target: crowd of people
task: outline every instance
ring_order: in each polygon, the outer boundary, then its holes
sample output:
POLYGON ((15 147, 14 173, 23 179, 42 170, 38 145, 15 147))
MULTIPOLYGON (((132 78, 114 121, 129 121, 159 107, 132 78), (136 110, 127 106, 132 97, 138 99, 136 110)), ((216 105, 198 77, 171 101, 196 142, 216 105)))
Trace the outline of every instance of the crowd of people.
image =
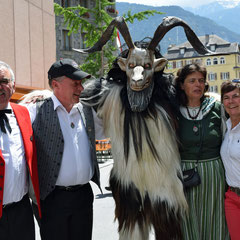
MULTIPOLYGON (((45 98, 27 103, 26 107, 10 103, 10 99, 15 89, 15 81, 14 74, 10 66, 4 62, 0 62, 0 240, 24 239, 29 240, 35 240, 33 212, 38 221, 42 240, 72 240, 77 239, 92 240, 93 204, 94 197, 89 181, 93 181, 100 187, 99 169, 96 157, 95 140, 105 138, 100 120, 92 108, 83 104, 79 100, 83 88, 82 81, 91 77, 88 73, 82 71, 72 59, 63 59, 53 63, 48 72, 49 85, 53 92, 45 98), (32 200, 32 207, 29 199, 29 195, 32 200)), ((221 240, 231 239, 235 240, 239 239, 240 201, 240 80, 224 82, 221 89, 221 101, 208 92, 207 73, 206 68, 194 63, 185 66, 178 71, 174 84, 176 92, 176 101, 179 105, 177 134, 179 142, 179 147, 183 176, 180 176, 185 187, 185 194, 188 204, 188 209, 181 223, 183 239, 188 240, 206 240, 210 239, 221 240), (184 175, 190 171, 192 175, 188 177, 188 185, 184 175), (225 113, 228 119, 225 123, 225 113), (192 181, 195 176, 198 181, 192 181)))

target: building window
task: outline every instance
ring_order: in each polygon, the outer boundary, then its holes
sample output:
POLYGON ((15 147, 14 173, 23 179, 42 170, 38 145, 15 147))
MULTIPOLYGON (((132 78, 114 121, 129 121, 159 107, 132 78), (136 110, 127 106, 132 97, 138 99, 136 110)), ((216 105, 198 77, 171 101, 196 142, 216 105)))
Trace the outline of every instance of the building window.
POLYGON ((226 58, 222 57, 220 59, 220 64, 225 64, 225 59, 226 58))
POLYGON ((173 64, 173 68, 176 68, 176 61, 173 61, 172 64, 173 64))
POLYGON ((187 64, 192 64, 192 59, 188 59, 187 61, 186 59, 186 64, 189 65, 187 64))
POLYGON ((172 62, 168 62, 167 67, 169 69, 173 69, 173 63, 172 62))
POLYGON ((211 81, 217 80, 217 73, 209 73, 208 76, 208 80, 211 81))
POLYGON ((213 58, 213 65, 217 65, 218 63, 218 59, 217 58, 213 58))
POLYGON ((71 42, 71 36, 68 35, 68 32, 70 31, 66 30, 62 30, 63 44, 63 50, 68 51, 70 51, 72 49, 71 42))
POLYGON ((209 57, 206 61, 206 65, 211 65, 211 59, 209 57))
POLYGON ((216 86, 210 86, 210 92, 218 93, 218 86, 214 85, 216 86))
POLYGON ((180 54, 184 54, 185 52, 185 48, 180 48, 180 54))
POLYGON ((228 72, 221 72, 220 74, 221 80, 229 80, 230 78, 230 73, 228 72))
POLYGON ((72 0, 61 0, 61 6, 64 7, 70 7, 70 1, 72 0))
POLYGON ((238 55, 238 64, 240 64, 240 55, 238 55))
POLYGON ((181 68, 183 66, 182 61, 178 61, 177 60, 176 65, 177 68, 181 68))
POLYGON ((80 6, 83 7, 88 8, 87 1, 88 0, 80 0, 80 6))
POLYGON ((197 59, 196 58, 195 63, 201 65, 202 63, 202 59, 197 59))
POLYGON ((215 45, 210 45, 210 49, 211 51, 215 51, 216 49, 216 45, 214 44, 215 45))

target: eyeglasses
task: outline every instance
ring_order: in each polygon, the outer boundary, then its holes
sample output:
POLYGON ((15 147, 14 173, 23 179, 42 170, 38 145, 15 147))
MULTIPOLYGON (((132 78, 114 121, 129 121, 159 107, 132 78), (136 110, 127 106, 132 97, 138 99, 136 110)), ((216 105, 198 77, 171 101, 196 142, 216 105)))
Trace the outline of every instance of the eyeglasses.
POLYGON ((0 80, 0 85, 5 85, 9 84, 11 80, 7 78, 3 78, 1 79, 0 80))

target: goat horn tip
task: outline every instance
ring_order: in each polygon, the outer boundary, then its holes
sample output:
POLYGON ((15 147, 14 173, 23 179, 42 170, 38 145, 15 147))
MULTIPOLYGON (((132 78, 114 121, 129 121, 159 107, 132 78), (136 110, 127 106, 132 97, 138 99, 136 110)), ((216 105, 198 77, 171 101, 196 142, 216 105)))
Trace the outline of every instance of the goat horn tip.
POLYGON ((72 50, 78 52, 82 53, 87 54, 87 53, 85 49, 78 49, 72 48, 72 50))

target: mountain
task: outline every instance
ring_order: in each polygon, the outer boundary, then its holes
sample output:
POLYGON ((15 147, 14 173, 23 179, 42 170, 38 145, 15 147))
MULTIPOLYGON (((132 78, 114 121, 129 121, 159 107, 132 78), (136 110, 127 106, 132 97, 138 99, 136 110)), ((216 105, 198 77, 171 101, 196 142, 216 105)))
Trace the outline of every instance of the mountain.
POLYGON ((204 5, 202 5, 196 8, 185 8, 185 10, 189 11, 195 14, 197 14, 201 16, 206 17, 213 20, 214 21, 218 24, 223 26, 236 33, 239 33, 240 27, 239 15, 240 9, 240 2, 234 1, 217 1, 204 5))
POLYGON ((209 16, 213 13, 226 10, 228 9, 232 9, 240 6, 240 1, 224 0, 225 1, 218 0, 220 1, 215 1, 208 4, 204 4, 194 8, 190 7, 184 7, 185 10, 192 12, 201 16, 209 16))
POLYGON ((223 5, 216 1, 217 2, 212 2, 209 4, 202 5, 198 7, 193 8, 191 7, 184 7, 184 9, 193 13, 197 15, 209 17, 210 16, 214 13, 220 11, 224 10, 227 8, 223 6, 223 5))
MULTIPOLYGON (((157 7, 149 6, 138 4, 133 4, 122 2, 116 2, 116 8, 121 16, 131 10, 132 13, 148 10, 155 10, 165 13, 161 15, 156 14, 152 16, 147 20, 139 21, 135 20, 133 24, 128 23, 130 33, 132 37, 133 41, 141 40, 145 37, 153 37, 153 35, 158 26, 162 21, 163 17, 170 16, 175 16, 180 18, 187 22, 194 31, 198 36, 202 36, 206 34, 215 34, 227 41, 232 42, 240 42, 240 34, 235 33, 229 30, 225 27, 219 25, 211 19, 197 15, 191 12, 187 11, 180 7, 176 6, 167 6, 157 7)), ((182 27, 175 27, 166 34, 160 43, 161 49, 162 54, 166 53, 167 47, 171 44, 179 44, 187 41, 184 31, 182 27)), ((125 42, 121 37, 121 43, 125 42)))

